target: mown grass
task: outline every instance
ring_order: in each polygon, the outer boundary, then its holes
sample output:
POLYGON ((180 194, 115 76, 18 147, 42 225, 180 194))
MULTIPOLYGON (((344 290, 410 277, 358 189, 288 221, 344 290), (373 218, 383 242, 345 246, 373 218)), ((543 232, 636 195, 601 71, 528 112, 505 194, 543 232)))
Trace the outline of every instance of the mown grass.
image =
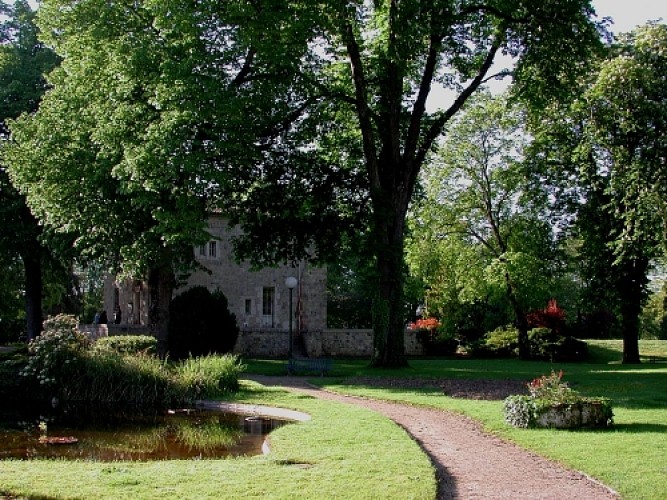
POLYGON ((281 427, 271 434, 272 453, 262 456, 220 460, 105 463, 48 460, 32 461, 0 461, 0 495, 34 498, 114 498, 150 499, 161 498, 231 498, 293 499, 349 498, 355 499, 400 498, 433 499, 436 491, 434 472, 428 459, 402 429, 374 412, 347 405, 343 405, 292 394, 244 381, 234 401, 259 403, 295 409, 309 413, 313 417, 310 421, 281 427))
MULTIPOLYGON (((619 341, 591 341, 592 361, 584 364, 521 362, 514 360, 411 360, 408 370, 371 370, 365 360, 336 360, 331 376, 310 380, 334 390, 461 412, 480 420, 488 431, 594 477, 631 500, 666 498, 667 484, 667 362, 667 341, 641 342, 640 350, 649 362, 636 366, 621 365, 619 341), (478 401, 449 398, 436 389, 409 390, 389 390, 349 384, 349 376, 378 376, 517 379, 527 381, 553 370, 564 370, 564 379, 584 395, 609 397, 614 401, 615 425, 611 430, 564 431, 511 428, 503 422, 502 401, 478 401)), ((434 498, 436 489, 433 471, 425 456, 403 431, 383 417, 363 409, 309 398, 244 382, 234 401, 273 405, 305 411, 313 416, 312 421, 283 427, 272 433, 272 453, 268 456, 223 460, 110 463, 43 461, 0 461, 0 495, 64 498, 434 498)), ((246 361, 250 373, 285 374, 285 361, 246 361)))
MULTIPOLYGON (((410 368, 400 371, 389 370, 381 371, 368 369, 364 361, 336 362, 333 377, 312 379, 314 383, 341 392, 440 408, 463 413, 481 421, 488 431, 598 479, 621 494, 625 499, 650 499, 667 498, 667 389, 667 364, 659 361, 663 357, 667 360, 667 341, 641 342, 641 353, 651 352, 658 360, 637 365, 619 364, 621 341, 591 341, 593 358, 590 363, 577 364, 534 362, 522 362, 514 360, 412 360, 410 368), (434 389, 411 390, 383 389, 347 384, 346 378, 353 375, 423 377, 517 379, 528 381, 537 376, 552 371, 564 370, 564 378, 571 386, 585 395, 610 397, 614 402, 615 424, 610 430, 586 430, 570 431, 539 429, 514 429, 503 422, 502 401, 477 401, 451 398, 434 389)), ((275 369, 274 362, 251 363, 251 370, 264 366, 271 372, 275 369)))

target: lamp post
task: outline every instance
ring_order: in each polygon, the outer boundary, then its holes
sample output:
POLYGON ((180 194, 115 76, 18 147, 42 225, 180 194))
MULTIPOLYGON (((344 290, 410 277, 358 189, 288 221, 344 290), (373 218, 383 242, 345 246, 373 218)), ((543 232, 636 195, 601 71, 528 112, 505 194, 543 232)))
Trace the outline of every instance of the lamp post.
POLYGON ((289 335, 288 356, 288 360, 292 360, 293 348, 292 350, 293 342, 293 326, 292 311, 293 291, 297 284, 297 279, 291 276, 286 278, 285 282, 285 286, 289 289, 289 335))

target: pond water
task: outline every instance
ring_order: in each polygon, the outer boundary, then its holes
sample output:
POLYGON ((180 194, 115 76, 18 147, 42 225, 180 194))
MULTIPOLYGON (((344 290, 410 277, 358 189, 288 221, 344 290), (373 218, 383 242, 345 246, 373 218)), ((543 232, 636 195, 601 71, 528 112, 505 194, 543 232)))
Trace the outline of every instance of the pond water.
POLYGON ((159 411, 140 411, 136 409, 88 408, 71 406, 55 410, 42 408, 25 408, 0 411, 0 459, 56 458, 103 461, 138 461, 180 459, 206 459, 261 454, 266 436, 272 430, 287 422, 283 420, 210 410, 186 409, 159 411))

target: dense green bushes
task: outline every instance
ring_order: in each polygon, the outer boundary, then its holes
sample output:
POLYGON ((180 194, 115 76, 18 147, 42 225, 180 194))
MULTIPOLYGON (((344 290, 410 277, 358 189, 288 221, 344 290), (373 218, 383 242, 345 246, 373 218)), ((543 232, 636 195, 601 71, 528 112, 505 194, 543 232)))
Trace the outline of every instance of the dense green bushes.
POLYGON ((222 292, 218 291, 212 293, 203 287, 194 287, 178 296, 171 302, 168 349, 170 358, 178 360, 193 356, 199 356, 211 353, 227 353, 232 351, 239 332, 235 317, 228 309, 228 301, 222 292))
POLYGON ((95 342, 95 349, 100 350, 109 350, 124 354, 155 354, 157 347, 157 341, 155 337, 144 335, 126 335, 124 336, 118 336, 102 337, 95 342))
POLYGON ((55 396, 63 400, 160 406, 189 402, 193 400, 238 390, 238 376, 244 368, 235 356, 212 356, 208 358, 189 359, 182 363, 174 363, 159 359, 146 353, 155 346, 153 341, 141 337, 129 338, 120 338, 93 349, 87 338, 76 330, 76 320, 67 316, 58 316, 44 323, 45 332, 29 344, 30 355, 20 372, 23 386, 33 388, 29 395, 34 398, 50 399, 55 396))
MULTIPOLYGON (((529 333, 530 358, 537 360, 562 361, 568 362, 581 361, 587 358, 588 352, 586 343, 569 336, 559 334, 548 328, 533 328, 529 333)), ((474 357, 487 358, 501 358, 516 357, 518 353, 518 330, 512 326, 505 326, 487 333, 482 340, 471 345, 468 350, 469 354, 474 357)))

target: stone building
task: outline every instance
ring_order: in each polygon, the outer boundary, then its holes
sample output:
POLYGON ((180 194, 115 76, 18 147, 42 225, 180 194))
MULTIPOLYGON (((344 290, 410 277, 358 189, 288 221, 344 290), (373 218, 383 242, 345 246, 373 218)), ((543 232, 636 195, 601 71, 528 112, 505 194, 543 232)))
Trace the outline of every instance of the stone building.
MULTIPOLYGON (((229 309, 236 317, 240 333, 233 352, 250 357, 267 358, 285 358, 290 351, 289 319, 290 315, 289 301, 290 291, 286 284, 287 277, 297 278, 297 285, 292 291, 292 350, 296 356, 321 357, 370 357, 373 351, 373 334, 371 330, 347 329, 327 329, 327 275, 325 267, 317 267, 303 261, 294 266, 279 266, 255 270, 247 263, 237 263, 232 256, 232 239, 241 230, 237 227, 230 227, 223 217, 213 214, 208 220, 208 229, 211 239, 203 245, 193 248, 194 256, 201 268, 190 275, 185 285, 174 290, 176 295, 194 286, 203 286, 212 291, 219 289, 227 297, 229 309)), ((105 283, 104 305, 110 324, 93 327, 89 334, 96 336, 130 333, 148 333, 150 296, 146 282, 141 280, 118 281, 110 276, 105 283), (120 311, 119 323, 113 323, 120 311)), ((424 351, 414 331, 405 330, 406 355, 421 355, 424 351)))
MULTIPOLYGON (((208 222, 208 229, 211 239, 206 243, 193 249, 194 255, 201 268, 192 273, 185 284, 174 291, 176 295, 196 286, 203 286, 212 291, 221 290, 227 298, 229 310, 236 316, 239 329, 247 331, 286 331, 289 327, 289 299, 290 291, 286 284, 287 277, 296 277, 296 286, 292 291, 293 329, 296 335, 306 331, 321 331, 326 328, 326 268, 314 266, 303 260, 295 266, 279 266, 254 270, 247 262, 238 263, 233 259, 231 239, 241 231, 238 227, 230 227, 222 216, 212 215, 208 222)), ((122 330, 140 330, 147 328, 150 295, 145 280, 127 280, 120 282, 109 276, 105 285, 104 306, 111 324, 117 323, 122 330), (114 320, 120 312, 120 321, 114 320)))

